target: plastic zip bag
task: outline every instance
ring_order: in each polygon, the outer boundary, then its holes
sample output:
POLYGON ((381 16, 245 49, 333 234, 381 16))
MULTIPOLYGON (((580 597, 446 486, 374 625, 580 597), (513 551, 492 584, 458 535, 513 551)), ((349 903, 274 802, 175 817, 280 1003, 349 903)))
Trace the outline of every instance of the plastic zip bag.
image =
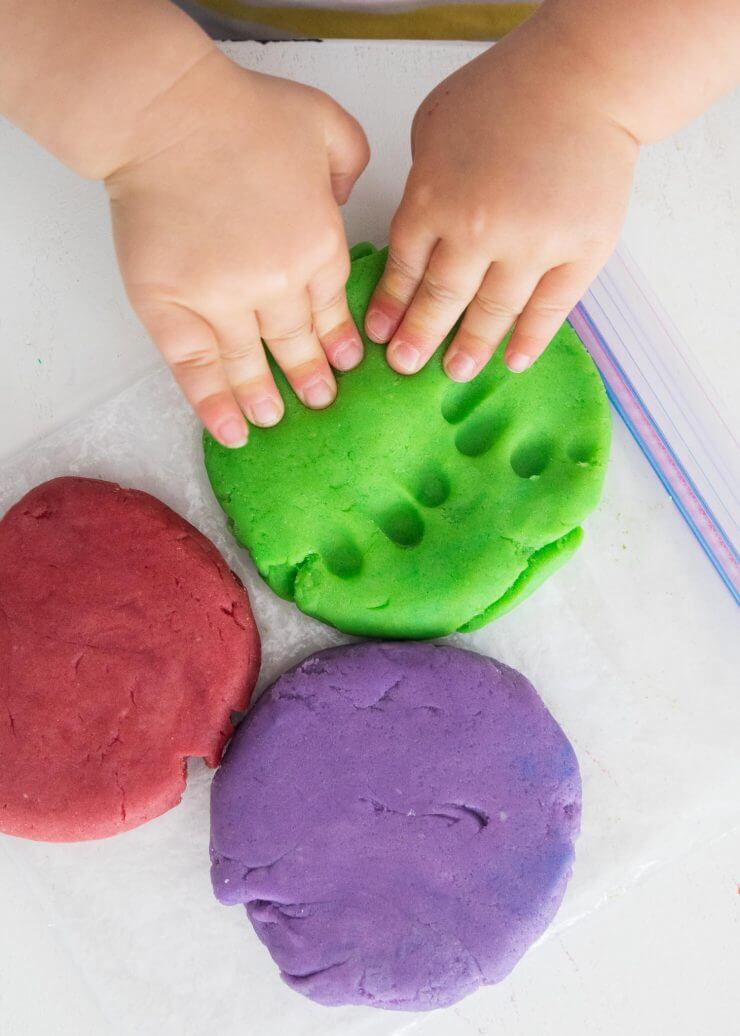
POLYGON ((678 332, 658 303, 625 248, 621 246, 569 318, 600 370, 611 401, 675 503, 702 548, 736 601, 740 604, 740 449, 712 397, 706 377, 699 374, 678 332))

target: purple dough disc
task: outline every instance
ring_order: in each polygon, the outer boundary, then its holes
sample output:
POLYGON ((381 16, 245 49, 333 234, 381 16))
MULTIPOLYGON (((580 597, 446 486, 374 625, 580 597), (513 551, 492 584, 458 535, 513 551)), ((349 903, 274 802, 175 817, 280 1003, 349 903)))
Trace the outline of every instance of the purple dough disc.
POLYGON ((212 884, 222 904, 245 904, 249 918, 290 986, 325 1005, 356 1004, 407 1010, 429 1009, 452 1004, 481 985, 500 981, 546 928, 559 906, 570 874, 580 817, 580 777, 573 749, 529 682, 520 673, 489 658, 445 645, 392 643, 356 645, 321 651, 281 677, 261 698, 238 730, 212 785, 211 820, 212 884))

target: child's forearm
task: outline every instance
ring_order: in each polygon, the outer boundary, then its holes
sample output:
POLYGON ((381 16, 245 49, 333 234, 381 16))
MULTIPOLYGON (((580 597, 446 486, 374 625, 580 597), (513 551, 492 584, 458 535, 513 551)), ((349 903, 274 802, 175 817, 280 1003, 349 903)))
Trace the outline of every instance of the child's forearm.
POLYGON ((604 111, 643 144, 670 135, 740 81, 740 3, 736 0, 546 0, 531 26, 537 34, 549 35, 571 60, 562 73, 583 81, 584 88, 594 91, 604 111))
POLYGON ((141 148, 162 146, 167 130, 162 118, 162 105, 154 105, 210 56, 219 57, 212 43, 190 18, 164 0, 0 0, 0 111, 76 171, 89 177, 104 177, 139 153, 141 148))

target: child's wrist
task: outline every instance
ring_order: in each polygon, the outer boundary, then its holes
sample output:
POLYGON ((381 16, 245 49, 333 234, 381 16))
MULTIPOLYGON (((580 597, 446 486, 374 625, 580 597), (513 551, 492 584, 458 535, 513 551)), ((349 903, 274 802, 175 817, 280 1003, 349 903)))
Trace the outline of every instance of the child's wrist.
POLYGON ((97 177, 107 183, 121 173, 173 147, 204 126, 214 126, 220 110, 228 107, 229 84, 238 70, 217 48, 211 47, 167 88, 159 92, 132 120, 130 125, 117 141, 106 166, 97 177))
POLYGON ((615 99, 612 83, 604 74, 598 61, 579 40, 577 33, 571 33, 553 17, 546 3, 538 12, 515 32, 488 52, 505 86, 512 88, 518 104, 526 101, 531 108, 550 112, 553 119, 560 119, 564 126, 576 120, 584 125, 600 122, 612 125, 616 131, 624 132, 637 146, 643 142, 631 123, 619 109, 618 95, 615 99))
POLYGON ((146 103, 131 110, 110 135, 103 148, 94 141, 83 141, 77 159, 76 171, 91 178, 105 182, 123 170, 137 165, 174 146, 203 124, 205 104, 217 94, 216 86, 231 64, 213 45, 188 64, 167 84, 159 84, 146 103))
POLYGON ((740 44, 740 17, 736 0, 708 0, 701 5, 692 0, 623 0, 619 4, 609 0, 546 0, 531 21, 547 39, 570 54, 568 75, 586 77, 583 89, 593 96, 599 109, 612 124, 624 130, 639 144, 653 143, 672 134, 739 81, 737 52, 740 44))
MULTIPOLYGON (((599 43, 592 40, 577 19, 572 17, 569 5, 562 5, 556 2, 545 3, 532 20, 542 45, 544 63, 548 52, 557 63, 563 87, 584 107, 625 133, 639 145, 645 143, 645 133, 637 112, 633 110, 622 83, 623 75, 617 67, 603 60, 599 43)), ((558 73, 553 67, 553 77, 558 73)))
MULTIPOLYGON (((77 173, 91 179, 102 179, 137 155, 149 138, 167 138, 174 130, 159 114, 170 94, 181 94, 180 84, 191 79, 197 68, 216 59, 226 61, 209 38, 189 17, 172 4, 153 0, 135 0, 123 5, 108 0, 80 0, 66 20, 57 8, 16 62, 9 59, 4 70, 0 69, 0 105, 4 114, 77 173)), ((28 22, 38 4, 29 3, 28 22)))

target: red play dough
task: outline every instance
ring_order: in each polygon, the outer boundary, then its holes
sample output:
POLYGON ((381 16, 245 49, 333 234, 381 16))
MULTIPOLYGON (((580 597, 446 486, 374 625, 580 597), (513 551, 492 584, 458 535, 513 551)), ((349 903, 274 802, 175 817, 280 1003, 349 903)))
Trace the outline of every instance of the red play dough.
POLYGON ((178 804, 185 786, 187 756, 200 756, 215 767, 232 732, 231 712, 246 709, 257 677, 261 646, 246 592, 212 544, 187 522, 152 496, 102 481, 61 477, 33 489, 0 521, 0 831, 36 840, 67 841, 100 838, 134 828, 178 804))

